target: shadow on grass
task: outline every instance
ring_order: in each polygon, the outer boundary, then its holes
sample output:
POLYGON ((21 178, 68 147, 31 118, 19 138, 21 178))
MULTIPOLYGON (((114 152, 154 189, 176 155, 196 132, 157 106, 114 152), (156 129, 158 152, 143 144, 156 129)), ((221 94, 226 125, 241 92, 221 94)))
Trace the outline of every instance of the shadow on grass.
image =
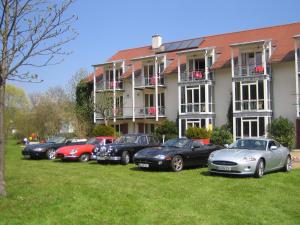
POLYGON ((241 175, 227 174, 223 174, 211 173, 208 171, 203 171, 199 173, 201 174, 201 175, 210 177, 223 178, 233 179, 244 178, 242 179, 248 178, 252 178, 252 176, 250 175, 241 175))

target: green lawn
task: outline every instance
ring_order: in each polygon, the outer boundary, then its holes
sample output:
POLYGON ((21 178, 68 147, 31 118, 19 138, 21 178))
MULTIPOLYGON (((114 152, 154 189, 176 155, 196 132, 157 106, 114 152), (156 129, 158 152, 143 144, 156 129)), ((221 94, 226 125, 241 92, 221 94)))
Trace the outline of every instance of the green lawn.
POLYGON ((21 148, 10 142, 6 150, 6 177, 8 196, 0 199, 0 224, 121 224, 155 224, 179 224, 183 225, 198 224, 293 224, 300 224, 300 169, 287 173, 279 172, 266 175, 262 179, 246 178, 237 178, 217 176, 207 176, 207 168, 189 169, 179 173, 169 172, 146 172, 138 170, 134 165, 125 166, 119 165, 100 165, 96 163, 66 163, 43 160, 21 160, 21 148))

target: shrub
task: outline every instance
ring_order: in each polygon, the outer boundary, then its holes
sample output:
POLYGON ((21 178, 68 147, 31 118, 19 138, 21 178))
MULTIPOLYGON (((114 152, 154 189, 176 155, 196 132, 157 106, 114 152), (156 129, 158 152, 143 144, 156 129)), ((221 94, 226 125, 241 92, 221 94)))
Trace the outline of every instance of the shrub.
POLYGON ((93 127, 92 135, 95 136, 115 136, 116 132, 114 128, 110 126, 100 125, 95 125, 94 129, 93 127))
POLYGON ((233 141, 233 136, 231 132, 230 133, 230 129, 225 126, 221 126, 220 128, 215 128, 212 133, 211 140, 212 143, 218 145, 231 144, 233 141))
POLYGON ((172 138, 176 138, 178 136, 178 132, 176 123, 172 121, 166 120, 159 125, 158 126, 155 130, 155 133, 158 138, 162 141, 162 136, 165 135, 165 140, 171 139, 172 138))
POLYGON ((194 127, 189 127, 186 131, 186 137, 191 138, 201 138, 203 139, 210 138, 212 133, 211 131, 204 128, 194 127))
POLYGON ((269 124, 268 129, 268 135, 269 137, 274 139, 279 142, 283 145, 290 148, 293 148, 295 144, 295 129, 293 123, 288 120, 288 119, 282 117, 278 117, 280 118, 275 119, 269 124))

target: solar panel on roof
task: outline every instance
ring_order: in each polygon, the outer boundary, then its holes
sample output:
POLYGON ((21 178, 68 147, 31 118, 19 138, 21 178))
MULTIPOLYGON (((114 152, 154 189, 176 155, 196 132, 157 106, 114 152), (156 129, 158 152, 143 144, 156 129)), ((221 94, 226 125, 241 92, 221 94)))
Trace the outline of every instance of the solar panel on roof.
POLYGON ((199 46, 204 39, 202 38, 198 38, 196 39, 192 39, 181 41, 176 42, 168 43, 163 44, 164 48, 163 52, 167 52, 172 51, 184 49, 195 48, 199 46))

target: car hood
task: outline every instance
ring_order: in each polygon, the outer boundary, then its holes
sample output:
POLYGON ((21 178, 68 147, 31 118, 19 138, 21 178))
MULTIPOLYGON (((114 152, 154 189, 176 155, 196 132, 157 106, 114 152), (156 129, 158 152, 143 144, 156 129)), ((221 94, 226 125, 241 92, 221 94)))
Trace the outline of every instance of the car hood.
POLYGON ((57 153, 69 153, 71 150, 76 149, 78 150, 76 151, 89 151, 91 152, 95 147, 95 145, 90 144, 86 144, 84 145, 75 145, 62 147, 57 150, 57 153))
POLYGON ((152 148, 147 148, 140 151, 134 156, 137 157, 150 157, 148 158, 154 157, 158 155, 168 155, 168 154, 180 151, 180 148, 172 147, 156 147, 152 148))
POLYGON ((29 149, 44 148, 48 148, 56 144, 57 143, 42 143, 40 144, 31 144, 25 147, 25 149, 29 149))
POLYGON ((266 151, 261 150, 257 150, 239 149, 221 149, 223 150, 218 150, 213 152, 213 158, 210 159, 213 160, 237 160, 241 159, 245 157, 251 156, 255 157, 256 156, 260 156, 266 151))

